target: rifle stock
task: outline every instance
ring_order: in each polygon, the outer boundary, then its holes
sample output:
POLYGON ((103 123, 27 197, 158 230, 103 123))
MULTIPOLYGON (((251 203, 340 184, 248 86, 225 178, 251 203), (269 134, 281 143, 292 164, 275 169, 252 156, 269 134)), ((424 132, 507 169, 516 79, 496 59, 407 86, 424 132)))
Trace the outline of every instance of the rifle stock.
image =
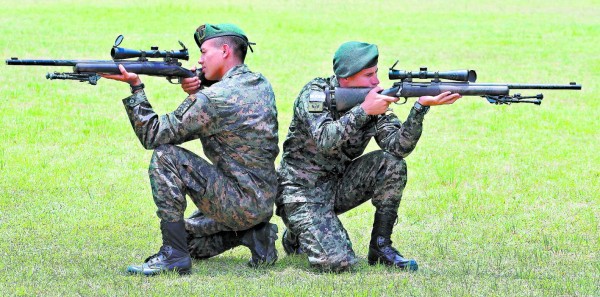
POLYGON ((166 77, 169 81, 173 78, 187 78, 196 76, 198 74, 178 65, 169 63, 148 61, 144 62, 140 62, 130 61, 125 63, 117 61, 105 61, 101 62, 87 62, 77 63, 74 67, 74 73, 98 73, 119 74, 121 73, 117 65, 123 65, 127 71, 140 75, 144 75, 166 77))

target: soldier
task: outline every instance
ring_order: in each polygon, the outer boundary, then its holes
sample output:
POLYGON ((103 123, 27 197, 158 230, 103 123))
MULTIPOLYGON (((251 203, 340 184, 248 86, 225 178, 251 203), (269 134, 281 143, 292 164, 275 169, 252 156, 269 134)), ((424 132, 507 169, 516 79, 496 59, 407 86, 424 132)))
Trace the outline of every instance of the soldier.
POLYGON ((394 113, 388 112, 389 104, 399 99, 378 94, 381 90, 377 76, 378 48, 373 44, 351 41, 341 45, 334 55, 333 68, 335 75, 328 78, 317 78, 306 84, 295 101, 293 118, 283 148, 283 154, 278 175, 280 183, 276 200, 277 214, 281 216, 287 228, 282 236, 282 243, 286 254, 307 254, 310 265, 324 271, 345 271, 357 262, 349 237, 337 216, 370 199, 375 207, 375 213, 367 262, 372 265, 378 263, 410 270, 417 270, 418 266, 415 260, 404 258, 392 245, 391 236, 401 198, 407 179, 407 168, 404 158, 410 154, 421 136, 423 119, 430 106, 453 103, 462 96, 446 92, 434 97, 430 96, 420 97, 411 110, 407 120, 402 124, 394 113), (363 103, 344 113, 340 113, 326 104, 324 92, 325 87, 373 87, 363 103), (372 136, 382 150, 362 155, 372 136))
POLYGON ((274 244, 277 237, 277 226, 268 222, 272 215, 277 183, 274 161, 279 151, 277 114, 274 95, 271 85, 261 74, 252 72, 244 62, 248 47, 252 44, 240 28, 231 24, 204 24, 196 30, 194 37, 201 51, 199 63, 203 66, 202 72, 207 81, 217 81, 209 87, 202 86, 199 78, 190 78, 183 81, 182 88, 190 94, 174 112, 159 116, 153 110, 144 93, 144 86, 137 74, 129 72, 120 64, 121 75, 102 75, 104 77, 130 83, 132 95, 123 101, 132 126, 144 148, 154 150, 149 169, 152 192, 160 221, 163 243, 158 253, 146 259, 142 265, 133 265, 126 268, 129 273, 152 275, 167 271, 189 273, 191 266, 191 257, 207 258, 239 245, 248 246, 252 255, 248 265, 255 266, 272 264, 278 259, 274 244), (210 162, 177 145, 195 139, 201 139, 204 153, 210 162), (190 219, 183 220, 186 207, 186 193, 199 208, 190 219))

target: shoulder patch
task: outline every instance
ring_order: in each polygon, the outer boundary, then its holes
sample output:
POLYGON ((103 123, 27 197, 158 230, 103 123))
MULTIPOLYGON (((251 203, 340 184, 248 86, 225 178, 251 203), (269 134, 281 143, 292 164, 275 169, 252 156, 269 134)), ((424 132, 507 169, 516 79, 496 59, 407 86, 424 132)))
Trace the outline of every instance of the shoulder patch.
POLYGON ((190 107, 195 103, 196 99, 196 95, 189 95, 176 110, 174 113, 177 118, 181 118, 190 107))
POLYGON ((309 97, 308 107, 308 111, 311 112, 323 112, 324 108, 324 105, 326 97, 325 93, 321 90, 311 90, 309 97))

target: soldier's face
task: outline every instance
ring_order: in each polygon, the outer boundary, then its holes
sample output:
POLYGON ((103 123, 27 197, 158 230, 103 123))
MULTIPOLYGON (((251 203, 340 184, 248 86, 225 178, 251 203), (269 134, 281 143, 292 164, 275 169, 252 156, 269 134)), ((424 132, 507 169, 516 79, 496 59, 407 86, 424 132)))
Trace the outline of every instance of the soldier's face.
POLYGON ((345 87, 367 87, 372 88, 376 86, 380 83, 377 76, 378 69, 377 65, 369 68, 366 68, 355 74, 349 77, 340 79, 340 86, 345 87))
POLYGON ((224 64, 224 51, 223 46, 217 46, 215 43, 216 39, 209 39, 202 44, 201 49, 201 56, 198 62, 202 65, 202 71, 207 80, 220 80, 224 74, 223 72, 224 64))

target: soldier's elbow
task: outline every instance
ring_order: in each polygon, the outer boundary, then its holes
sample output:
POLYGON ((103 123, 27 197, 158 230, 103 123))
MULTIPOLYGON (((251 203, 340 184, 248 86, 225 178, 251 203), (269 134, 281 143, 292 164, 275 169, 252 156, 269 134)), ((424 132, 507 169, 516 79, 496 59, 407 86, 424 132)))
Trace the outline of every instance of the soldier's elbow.
POLYGON ((140 140, 141 143, 144 148, 144 149, 149 150, 153 150, 157 148, 159 146, 153 142, 151 142, 140 140))

